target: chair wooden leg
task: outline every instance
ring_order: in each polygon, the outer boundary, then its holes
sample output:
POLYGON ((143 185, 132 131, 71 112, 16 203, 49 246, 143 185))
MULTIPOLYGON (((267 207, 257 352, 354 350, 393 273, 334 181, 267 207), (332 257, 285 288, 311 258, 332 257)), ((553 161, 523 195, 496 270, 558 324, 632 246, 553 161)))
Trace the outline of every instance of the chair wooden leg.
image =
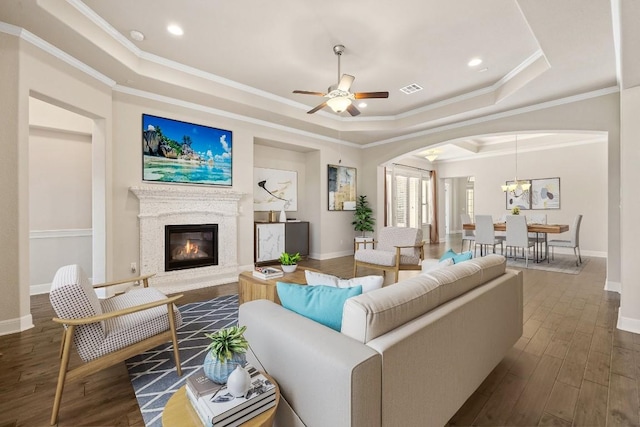
POLYGON ((180 359, 176 328, 175 321, 175 315, 173 307, 173 302, 168 305, 168 311, 170 328, 171 332, 174 351, 174 358, 178 375, 181 376, 182 374, 180 359))
POLYGON ((353 277, 357 277, 357 264, 354 260, 353 276, 353 277))
POLYGON ((60 348, 59 349, 59 358, 62 358, 65 341, 66 334, 66 330, 64 327, 62 333, 60 348))
POLYGON ((64 344, 58 378, 51 419, 51 425, 55 425, 57 421, 60 405, 63 390, 67 372, 70 355, 72 338, 73 336, 74 326, 70 325, 65 331, 65 337, 63 340, 64 344))

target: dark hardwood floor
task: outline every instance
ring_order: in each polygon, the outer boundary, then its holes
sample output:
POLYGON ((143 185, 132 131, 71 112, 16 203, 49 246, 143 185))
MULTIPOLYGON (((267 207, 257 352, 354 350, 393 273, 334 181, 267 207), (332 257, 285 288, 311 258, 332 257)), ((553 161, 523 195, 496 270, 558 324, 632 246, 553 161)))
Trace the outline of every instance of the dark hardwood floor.
MULTIPOLYGON (((603 291, 606 274, 605 259, 591 258, 579 276, 533 270, 524 270, 524 335, 484 382, 450 421, 449 425, 510 426, 515 425, 596 426, 640 425, 640 406, 638 398, 638 381, 640 377, 640 336, 615 329, 619 304, 618 294, 603 291)), ((58 356, 61 328, 50 320, 54 315, 46 294, 31 298, 34 328, 24 332, 0 337, 0 426, 48 426, 58 372, 58 356)), ((58 426, 144 426, 124 363, 66 385, 60 411, 58 426)), ((344 277, 352 277, 352 256, 323 261, 307 260, 302 264, 344 277)), ((218 296, 237 292, 237 283, 187 292, 181 303, 206 300, 218 296)), ((449 243, 427 246, 427 257, 437 257, 449 247, 449 243)), ((460 238, 450 241, 455 250, 460 248, 460 238)), ((81 363, 75 354, 70 364, 81 363)))

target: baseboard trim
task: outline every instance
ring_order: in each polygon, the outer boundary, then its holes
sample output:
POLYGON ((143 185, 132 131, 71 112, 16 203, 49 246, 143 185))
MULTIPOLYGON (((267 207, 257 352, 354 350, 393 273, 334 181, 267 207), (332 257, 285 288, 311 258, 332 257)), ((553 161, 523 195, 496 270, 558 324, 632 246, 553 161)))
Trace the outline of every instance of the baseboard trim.
POLYGON ((622 293, 621 284, 622 283, 618 282, 611 281, 607 279, 605 282, 604 291, 609 291, 616 292, 620 294, 622 293))
POLYGON ((347 256, 351 256, 355 253, 353 253, 353 249, 349 249, 349 250, 337 252, 321 254, 310 253, 309 257, 316 260, 326 260, 341 257, 347 256))
POLYGON ((0 336, 20 332, 34 327, 31 313, 20 318, 17 318, 0 321, 0 336))
POLYGON ((617 327, 618 329, 638 334, 640 334, 640 319, 629 318, 625 317, 620 314, 620 309, 618 309, 618 316, 617 327))
POLYGON ((31 285, 30 288, 30 295, 33 295, 46 294, 50 293, 51 285, 51 283, 45 283, 43 284, 31 285))

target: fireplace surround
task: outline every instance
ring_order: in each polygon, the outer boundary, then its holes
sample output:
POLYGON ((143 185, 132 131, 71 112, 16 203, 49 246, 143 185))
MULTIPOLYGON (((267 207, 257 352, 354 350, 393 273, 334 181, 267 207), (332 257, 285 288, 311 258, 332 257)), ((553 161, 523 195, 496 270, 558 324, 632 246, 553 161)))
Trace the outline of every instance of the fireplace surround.
POLYGON ((166 293, 174 293, 237 281, 239 269, 237 250, 238 232, 239 202, 244 193, 210 187, 199 186, 143 185, 128 189, 139 199, 140 252, 140 274, 156 274, 150 281, 151 285, 166 293), (218 238, 217 265, 210 265, 194 268, 165 271, 165 226, 182 224, 217 224, 218 238))

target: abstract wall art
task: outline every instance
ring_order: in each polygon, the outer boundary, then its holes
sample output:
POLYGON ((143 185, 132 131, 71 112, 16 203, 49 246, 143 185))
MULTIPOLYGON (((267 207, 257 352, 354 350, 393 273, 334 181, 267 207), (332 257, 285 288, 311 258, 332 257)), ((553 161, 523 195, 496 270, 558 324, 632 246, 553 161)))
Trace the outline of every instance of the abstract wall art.
POLYGON ((354 211, 356 206, 356 176, 357 172, 356 168, 336 165, 328 165, 328 211, 354 211))
POLYGON ((536 179, 532 180, 531 197, 531 209, 560 209, 560 178, 546 178, 544 179, 536 179))
POLYGON ((282 210, 289 211, 297 211, 297 171, 292 171, 254 167, 254 186, 253 190, 254 198, 254 211, 278 211, 282 210))

